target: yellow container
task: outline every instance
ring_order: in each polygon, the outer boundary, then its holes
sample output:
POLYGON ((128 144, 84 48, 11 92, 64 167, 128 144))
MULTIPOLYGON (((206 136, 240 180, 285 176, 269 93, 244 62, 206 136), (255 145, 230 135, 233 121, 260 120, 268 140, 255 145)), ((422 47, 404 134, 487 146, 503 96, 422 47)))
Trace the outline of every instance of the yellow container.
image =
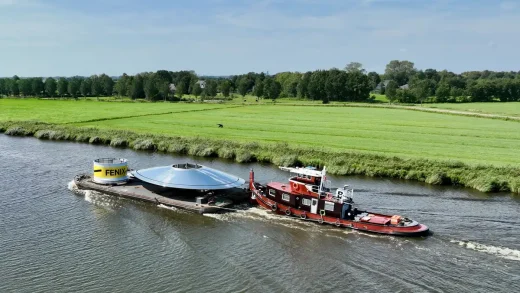
POLYGON ((127 160, 119 158, 102 158, 94 160, 93 165, 93 181, 100 184, 118 184, 126 182, 128 178, 127 174, 128 168, 127 160))

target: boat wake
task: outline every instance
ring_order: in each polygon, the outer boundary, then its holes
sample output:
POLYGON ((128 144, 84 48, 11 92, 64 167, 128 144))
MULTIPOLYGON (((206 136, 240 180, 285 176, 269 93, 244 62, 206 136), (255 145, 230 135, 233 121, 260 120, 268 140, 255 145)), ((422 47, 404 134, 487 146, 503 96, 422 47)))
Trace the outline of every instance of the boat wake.
POLYGON ((494 246, 490 245, 486 245, 475 242, 470 241, 466 241, 450 240, 451 243, 455 243, 462 247, 475 251, 482 252, 502 258, 511 260, 520 261, 520 250, 510 249, 510 248, 494 246))
POLYGON ((203 214, 204 216, 213 218, 218 220, 231 222, 233 221, 246 219, 258 221, 261 221, 278 224, 290 228, 302 230, 309 231, 309 228, 315 228, 315 223, 305 222, 298 219, 275 214, 271 212, 261 208, 256 207, 252 207, 244 210, 238 210, 234 212, 218 214, 203 214))
POLYGON ((117 207, 116 201, 108 196, 102 193, 90 190, 79 189, 73 181, 70 181, 67 186, 69 190, 78 195, 82 195, 87 202, 94 204, 94 205, 112 209, 117 207))

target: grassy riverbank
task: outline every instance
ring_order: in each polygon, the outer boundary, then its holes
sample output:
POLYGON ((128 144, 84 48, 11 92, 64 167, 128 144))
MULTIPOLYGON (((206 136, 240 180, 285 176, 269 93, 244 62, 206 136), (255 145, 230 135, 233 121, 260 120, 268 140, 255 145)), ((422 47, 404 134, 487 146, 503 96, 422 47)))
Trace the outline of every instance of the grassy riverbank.
POLYGON ((0 130, 12 135, 31 135, 44 139, 68 140, 203 156, 217 156, 242 162, 253 161, 271 162, 278 165, 326 165, 332 173, 345 175, 352 174, 409 179, 423 181, 433 184, 455 184, 471 187, 483 191, 520 191, 520 126, 518 122, 384 108, 289 106, 280 105, 194 104, 172 103, 115 103, 84 101, 62 101, 16 100, 0 100, 0 130), (217 123, 223 123, 225 128, 218 128, 217 123))

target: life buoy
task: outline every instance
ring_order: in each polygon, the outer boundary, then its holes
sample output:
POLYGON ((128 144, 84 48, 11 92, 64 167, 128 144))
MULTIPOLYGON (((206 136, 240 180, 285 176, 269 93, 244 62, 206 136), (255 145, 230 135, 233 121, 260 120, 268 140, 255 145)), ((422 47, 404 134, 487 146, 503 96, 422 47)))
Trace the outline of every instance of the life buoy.
POLYGON ((319 225, 320 224, 324 224, 322 223, 324 222, 322 217, 321 216, 318 220, 319 225))
POLYGON ((291 214, 291 212, 290 208, 288 208, 285 210, 285 214, 288 216, 292 215, 291 214))
POLYGON ((339 227, 341 226, 341 223, 339 218, 338 218, 335 223, 336 226, 339 227))
POLYGON ((294 190, 295 188, 297 191, 298 188, 298 184, 294 182, 292 182, 292 186, 294 190))
POLYGON ((276 203, 272 205, 271 206, 271 210, 274 211, 272 212, 277 211, 277 207, 276 203))
POLYGON ((300 214, 300 218, 302 219, 306 219, 307 218, 306 213, 307 212, 302 212, 304 213, 300 214))

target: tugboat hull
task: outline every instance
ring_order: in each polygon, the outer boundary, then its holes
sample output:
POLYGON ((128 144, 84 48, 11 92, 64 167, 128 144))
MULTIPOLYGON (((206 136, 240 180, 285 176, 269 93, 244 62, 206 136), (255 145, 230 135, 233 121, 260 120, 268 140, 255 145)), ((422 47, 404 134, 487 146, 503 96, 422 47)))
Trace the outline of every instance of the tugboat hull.
MULTIPOLYGON (((305 221, 311 221, 316 223, 333 225, 339 228, 348 228, 367 232, 391 235, 400 236, 421 236, 429 234, 429 227, 414 221, 414 224, 407 226, 402 226, 382 224, 350 220, 342 219, 336 217, 332 217, 324 215, 309 213, 309 212, 290 207, 286 205, 273 201, 261 194, 259 190, 253 189, 255 190, 251 190, 253 203, 258 205, 265 209, 270 210, 278 214, 298 218, 305 221)), ((391 216, 371 213, 370 215, 381 217, 389 217, 391 216)))

